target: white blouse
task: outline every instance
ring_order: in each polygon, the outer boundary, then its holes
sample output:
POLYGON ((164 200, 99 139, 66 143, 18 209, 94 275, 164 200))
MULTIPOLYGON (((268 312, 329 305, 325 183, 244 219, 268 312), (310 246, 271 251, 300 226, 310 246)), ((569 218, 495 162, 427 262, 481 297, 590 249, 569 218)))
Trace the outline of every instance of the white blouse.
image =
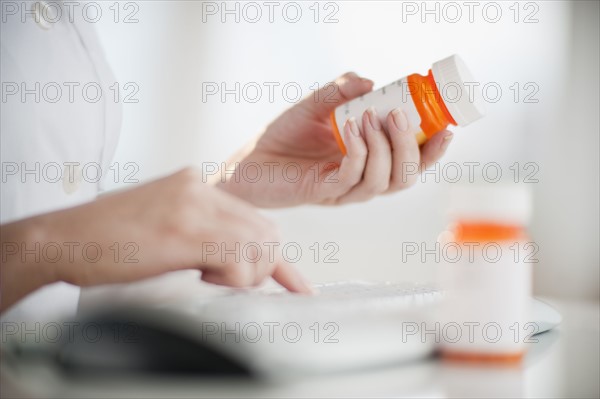
MULTIPOLYGON (((115 79, 107 64, 92 23, 82 19, 82 12, 70 14, 62 2, 25 1, 15 3, 19 8, 15 14, 5 13, 1 25, 1 79, 2 83, 1 122, 1 150, 2 170, 0 222, 4 223, 84 203, 95 199, 101 189, 102 181, 109 173, 110 163, 117 145, 121 121, 121 109, 110 88, 115 84, 115 79), (54 18, 58 11, 61 18, 54 18)), ((75 312, 79 295, 79 288, 65 283, 56 283, 38 290, 2 314, 2 321, 56 321, 75 312)))

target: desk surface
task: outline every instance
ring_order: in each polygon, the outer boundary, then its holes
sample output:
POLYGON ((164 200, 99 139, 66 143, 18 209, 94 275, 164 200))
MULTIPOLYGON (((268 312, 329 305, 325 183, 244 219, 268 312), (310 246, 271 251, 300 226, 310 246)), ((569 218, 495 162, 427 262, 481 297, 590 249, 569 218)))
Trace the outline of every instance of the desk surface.
POLYGON ((410 364, 351 373, 305 377, 278 383, 263 383, 230 379, 166 378, 138 379, 122 378, 109 380, 66 380, 41 362, 23 362, 2 355, 1 366, 1 397, 144 397, 148 398, 157 397, 595 397, 600 397, 600 307, 598 303, 567 301, 550 301, 564 316, 564 323, 557 329, 539 336, 539 342, 533 345, 521 367, 477 367, 453 364, 432 359, 410 364))

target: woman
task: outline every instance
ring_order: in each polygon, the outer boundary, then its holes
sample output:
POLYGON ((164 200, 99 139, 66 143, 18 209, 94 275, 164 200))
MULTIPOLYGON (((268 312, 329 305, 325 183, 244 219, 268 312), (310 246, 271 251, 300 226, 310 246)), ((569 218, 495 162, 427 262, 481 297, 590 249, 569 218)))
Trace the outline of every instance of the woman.
POLYGON ((296 270, 277 255, 236 259, 205 251, 204 243, 278 243, 277 228, 254 209, 309 204, 337 205, 364 200, 411 186, 417 177, 402 175, 402 164, 408 162, 427 166, 443 155, 453 135, 448 131, 440 132, 419 149, 402 109, 390 112, 382 126, 374 109, 365 112, 361 121, 350 120, 343 129, 348 154, 342 156, 332 135, 328 115, 336 106, 371 91, 373 82, 348 72, 317 93, 299 102, 276 119, 252 142, 231 159, 241 171, 245 165, 269 165, 257 181, 230 176, 207 185, 199 172, 191 168, 124 192, 98 197, 102 183, 81 178, 85 167, 96 164, 105 176, 117 144, 121 111, 108 94, 114 81, 91 24, 62 8, 62 19, 47 21, 48 6, 41 2, 25 2, 25 20, 22 13, 7 13, 2 23, 1 64, 3 88, 1 133, 2 147, 2 228, 1 307, 4 319, 32 320, 64 317, 75 311, 80 286, 133 281, 180 269, 199 269, 203 281, 237 287, 254 286, 270 276, 292 292, 309 293, 310 286, 296 270), (284 177, 281 169, 292 162, 301 168, 300 180, 292 182, 284 177), (123 252, 127 243, 134 243, 132 262, 126 262, 123 252), (98 99, 94 94, 98 89, 105 94, 98 99), (84 93, 73 100, 73 93, 84 93), (58 166, 60 175, 53 172, 58 166))

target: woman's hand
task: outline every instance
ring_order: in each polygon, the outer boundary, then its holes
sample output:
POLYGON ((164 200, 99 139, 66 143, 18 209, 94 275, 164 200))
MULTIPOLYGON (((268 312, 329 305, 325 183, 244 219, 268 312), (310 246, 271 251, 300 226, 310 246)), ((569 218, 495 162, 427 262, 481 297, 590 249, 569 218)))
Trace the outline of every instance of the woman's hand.
POLYGON ((414 184, 417 178, 413 166, 425 167, 437 161, 444 153, 453 134, 448 131, 439 132, 420 148, 409 128, 406 117, 401 110, 395 110, 387 116, 385 126, 380 125, 374 109, 367 110, 360 121, 350 121, 342 128, 348 155, 342 155, 334 138, 329 118, 330 112, 343 103, 360 96, 372 90, 373 83, 352 73, 347 73, 289 109, 267 127, 258 140, 230 161, 228 168, 236 168, 236 174, 229 174, 227 180, 219 180, 217 184, 224 189, 258 206, 267 207, 284 207, 310 203, 327 204, 340 204, 367 200, 379 194, 395 192, 414 184))
POLYGON ((269 276, 291 291, 307 293, 310 288, 299 273, 282 259, 279 235, 274 225, 262 216, 250 205, 203 182, 199 171, 186 169, 177 173, 134 189, 108 195, 92 203, 7 224, 2 226, 1 307, 5 309, 29 293, 46 284, 62 281, 82 286, 133 281, 179 269, 201 269, 203 281, 237 287, 255 286, 269 276))

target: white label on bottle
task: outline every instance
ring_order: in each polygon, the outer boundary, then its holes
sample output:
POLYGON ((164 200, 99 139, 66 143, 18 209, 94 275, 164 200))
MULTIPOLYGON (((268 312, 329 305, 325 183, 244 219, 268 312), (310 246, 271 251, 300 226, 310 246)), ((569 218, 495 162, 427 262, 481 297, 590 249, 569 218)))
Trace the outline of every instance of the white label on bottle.
POLYGON ((423 135, 421 128, 421 118, 414 104, 406 78, 404 78, 348 102, 340 106, 335 109, 335 119, 343 140, 343 126, 349 118, 355 117, 362 133, 362 115, 371 105, 375 108, 383 127, 387 126, 386 121, 388 114, 394 109, 399 107, 404 111, 409 122, 409 130, 419 136, 423 135))
POLYGON ((440 343, 442 348, 451 352, 508 354, 521 352, 537 328, 531 321, 530 309, 531 303, 531 265, 521 259, 514 259, 515 245, 524 245, 518 241, 514 243, 491 243, 468 247, 461 245, 462 258, 456 262, 446 262, 440 266, 440 284, 445 292, 445 298, 438 318, 440 325, 436 326, 441 336, 440 343), (473 258, 469 260, 465 259, 470 250, 473 258))

